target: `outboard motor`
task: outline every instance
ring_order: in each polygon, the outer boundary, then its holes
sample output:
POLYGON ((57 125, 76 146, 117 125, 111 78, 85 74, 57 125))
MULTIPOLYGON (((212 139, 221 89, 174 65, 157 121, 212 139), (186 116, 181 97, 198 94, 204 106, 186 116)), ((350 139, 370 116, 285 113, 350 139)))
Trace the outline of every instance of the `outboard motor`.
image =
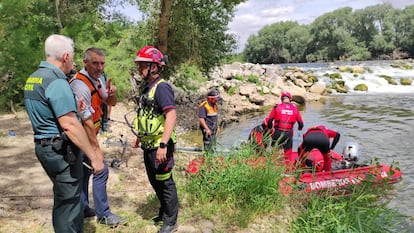
POLYGON ((357 162, 358 161, 360 156, 359 153, 359 146, 357 143, 353 142, 348 142, 344 147, 342 153, 343 158, 347 161, 353 163, 357 162))

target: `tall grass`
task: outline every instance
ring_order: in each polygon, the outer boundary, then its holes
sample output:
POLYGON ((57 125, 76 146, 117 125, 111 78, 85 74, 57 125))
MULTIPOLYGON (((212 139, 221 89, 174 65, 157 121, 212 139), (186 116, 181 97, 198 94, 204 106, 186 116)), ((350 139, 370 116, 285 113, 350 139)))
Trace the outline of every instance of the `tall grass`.
POLYGON ((260 153, 260 157, 254 149, 254 145, 248 144, 225 156, 204 156, 205 161, 198 174, 191 175, 181 186, 182 209, 187 222, 198 222, 202 219, 207 219, 214 223, 215 232, 246 232, 240 229, 247 228, 249 232, 310 232, 336 232, 340 233, 361 232, 374 233, 381 232, 405 232, 398 226, 404 222, 404 216, 388 207, 388 202, 383 197, 387 195, 391 186, 385 183, 373 186, 373 182, 368 181, 358 186, 346 189, 347 196, 336 196, 328 192, 316 194, 296 194, 285 197, 278 190, 278 182, 285 177, 284 172, 285 167, 278 156, 273 156, 277 151, 260 153))
POLYGON ((338 196, 328 192, 321 194, 316 194, 308 195, 306 201, 296 203, 298 212, 296 219, 290 224, 290 232, 298 233, 317 232, 329 232, 344 233, 359 232, 364 233, 407 232, 400 228, 404 222, 405 216, 395 210, 388 207, 388 201, 384 198, 392 187, 391 185, 384 182, 380 184, 372 182, 368 180, 357 186, 352 186, 346 191, 347 195, 343 196, 338 196))
POLYGON ((283 177, 283 166, 276 166, 271 155, 262 155, 262 157, 257 157, 251 146, 246 146, 237 151, 223 157, 212 156, 206 157, 200 172, 189 179, 185 189, 188 194, 189 202, 196 209, 200 209, 200 215, 205 218, 209 219, 220 218, 226 221, 226 225, 236 225, 245 228, 252 219, 283 209, 284 198, 278 190, 278 183, 283 177))

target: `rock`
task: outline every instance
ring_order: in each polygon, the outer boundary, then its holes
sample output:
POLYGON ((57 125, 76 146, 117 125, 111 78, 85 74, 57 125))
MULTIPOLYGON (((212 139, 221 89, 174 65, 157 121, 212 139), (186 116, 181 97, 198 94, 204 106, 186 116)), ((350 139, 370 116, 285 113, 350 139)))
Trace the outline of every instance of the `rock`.
POLYGON ((361 84, 356 85, 354 88, 355 91, 368 91, 368 88, 366 84, 361 83, 361 84))
POLYGON ((254 104, 262 106, 263 105, 265 101, 265 97, 256 93, 252 95, 249 98, 250 102, 254 104))
POLYGON ((403 85, 411 85, 412 83, 412 79, 406 78, 401 78, 400 82, 402 86, 403 85))
POLYGON ((314 94, 324 95, 326 92, 326 85, 322 83, 316 83, 310 87, 309 90, 310 93, 316 93, 314 94))
MULTIPOLYGON (((210 79, 201 87, 196 91, 184 91, 176 89, 177 116, 177 124, 182 130, 197 129, 198 125, 198 105, 205 97, 208 90, 214 89, 218 89, 223 100, 219 107, 220 121, 224 124, 239 120, 240 115, 257 111, 266 106, 273 106, 280 102, 280 93, 283 91, 289 91, 296 99, 301 104, 307 101, 316 101, 328 93, 327 87, 323 84, 319 83, 311 74, 307 74, 297 67, 293 67, 285 70, 279 65, 265 65, 234 62, 236 63, 228 64, 215 68, 209 75, 210 79)), ((345 87, 339 85, 339 91, 346 91, 345 87)), ((336 78, 340 78, 340 74, 337 74, 336 78)))

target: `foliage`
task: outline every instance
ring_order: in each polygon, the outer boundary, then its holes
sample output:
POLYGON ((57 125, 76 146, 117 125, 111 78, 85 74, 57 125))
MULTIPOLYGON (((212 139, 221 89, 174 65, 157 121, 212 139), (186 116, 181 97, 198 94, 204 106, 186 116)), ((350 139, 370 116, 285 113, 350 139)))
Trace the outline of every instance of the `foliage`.
MULTIPOLYGON (((183 63, 189 63, 196 64, 204 72, 208 71, 230 56, 235 47, 235 41, 234 36, 227 33, 228 29, 227 25, 234 15, 234 9, 237 5, 246 0, 228 0, 224 1, 204 0, 178 0, 173 3, 170 19, 168 45, 168 52, 170 63, 173 68, 183 63)), ((159 10, 161 5, 161 1, 136 0, 141 9, 152 23, 154 32, 158 31, 157 23, 159 10)))
POLYGON ((349 195, 345 196, 336 196, 329 193, 321 195, 312 195, 305 201, 295 205, 299 214, 295 220, 291 224, 291 232, 305 233, 316 232, 336 232, 340 233, 359 232, 401 232, 400 225, 404 220, 404 216, 394 210, 387 207, 388 203, 384 197, 386 192, 391 188, 389 184, 384 184, 380 188, 369 182, 367 182, 353 188, 349 195))
POLYGON ((283 177, 283 166, 276 166, 269 153, 261 157, 255 156, 254 145, 245 145, 237 151, 223 157, 210 156, 206 157, 199 174, 193 176, 188 182, 186 189, 188 193, 189 202, 192 203, 193 208, 200 210, 200 214, 206 218, 218 218, 222 221, 227 221, 226 225, 235 225, 246 227, 251 220, 260 216, 279 211, 282 207, 281 203, 284 198, 277 188, 277 184, 283 177))
POLYGON ((247 81, 251 83, 259 84, 260 82, 259 77, 255 75, 251 75, 247 76, 247 81))
POLYGON ((180 65, 175 74, 174 83, 175 85, 183 90, 190 90, 194 91, 197 90, 200 85, 207 81, 207 77, 203 76, 203 75, 197 66, 185 63, 184 63, 180 65))
MULTIPOLYGON (((161 5, 161 0, 154 1, 140 0, 102 0, 86 2, 82 0, 55 0, 51 1, 41 0, 27 0, 17 1, 5 0, 0 3, 0 80, 7 85, 1 87, 0 104, 0 111, 7 111, 10 107, 10 100, 16 107, 23 106, 23 96, 22 87, 25 80, 37 67, 40 61, 44 59, 43 45, 46 38, 52 33, 64 34, 74 39, 76 48, 75 60, 78 65, 82 64, 82 52, 91 46, 102 48, 106 51, 106 74, 114 79, 120 100, 130 94, 130 77, 134 69, 133 59, 137 50, 145 45, 157 45, 159 21, 159 12, 161 5), (112 8, 116 6, 121 6, 128 2, 134 6, 138 6, 143 13, 143 21, 137 22, 129 22, 127 18, 112 8)), ((235 46, 233 35, 228 34, 227 24, 233 18, 235 6, 245 0, 211 1, 194 1, 182 0, 174 2, 169 23, 169 41, 170 49, 168 53, 170 63, 165 72, 167 76, 180 68, 180 64, 190 64, 198 67, 201 71, 206 72, 222 62, 228 61, 227 56, 231 54, 235 46)), ((192 84, 191 89, 195 88, 198 84, 192 84)))
POLYGON ((401 50, 402 59, 408 56, 414 56, 414 44, 412 38, 414 34, 414 6, 407 6, 404 10, 395 9, 388 3, 373 6, 369 6, 364 9, 354 11, 349 7, 341 8, 318 17, 309 25, 300 25, 296 22, 280 22, 264 27, 256 34, 249 37, 243 54, 248 62, 255 63, 280 63, 348 60, 389 59, 397 57, 395 52, 401 50))
POLYGON ((17 1, 5 0, 1 2, 0 13, 0 61, 0 76, 1 80, 10 79, 1 89, 0 106, 0 111, 6 111, 10 108, 9 101, 11 101, 18 107, 23 105, 23 95, 22 88, 26 78, 36 69, 40 61, 44 59, 44 40, 51 34, 57 33, 67 35, 75 40, 75 59, 78 65, 82 64, 82 52, 87 48, 92 46, 106 49, 106 73, 113 78, 118 88, 118 94, 122 98, 129 90, 129 78, 131 67, 134 66, 133 59, 137 49, 151 39, 147 32, 146 24, 141 22, 134 24, 127 22, 124 18, 116 16, 112 17, 105 15, 104 0, 86 2, 82 0, 56 0, 51 2, 44 0, 29 0, 17 1))
POLYGON ((228 93, 231 97, 234 93, 235 95, 235 93, 238 89, 238 86, 233 86, 229 88, 228 93))
POLYGON ((253 36, 249 37, 246 47, 243 53, 247 61, 254 63, 260 62, 261 63, 284 63, 292 61, 292 56, 298 56, 300 60, 303 57, 306 47, 302 46, 308 44, 309 36, 307 27, 300 26, 295 22, 288 21, 286 22, 276 23, 265 27, 259 31, 258 36, 253 36), (294 55, 290 52, 291 47, 295 52, 294 55), (299 54, 302 53, 302 56, 299 54))

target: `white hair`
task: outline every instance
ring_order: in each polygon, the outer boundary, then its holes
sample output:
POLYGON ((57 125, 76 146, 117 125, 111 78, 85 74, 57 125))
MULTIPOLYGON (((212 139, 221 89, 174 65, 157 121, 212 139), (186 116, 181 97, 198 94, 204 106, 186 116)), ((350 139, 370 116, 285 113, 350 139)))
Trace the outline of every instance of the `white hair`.
POLYGON ((46 57, 50 57, 55 59, 60 60, 65 53, 74 54, 74 43, 72 39, 63 35, 53 34, 48 37, 45 42, 45 49, 46 57))

